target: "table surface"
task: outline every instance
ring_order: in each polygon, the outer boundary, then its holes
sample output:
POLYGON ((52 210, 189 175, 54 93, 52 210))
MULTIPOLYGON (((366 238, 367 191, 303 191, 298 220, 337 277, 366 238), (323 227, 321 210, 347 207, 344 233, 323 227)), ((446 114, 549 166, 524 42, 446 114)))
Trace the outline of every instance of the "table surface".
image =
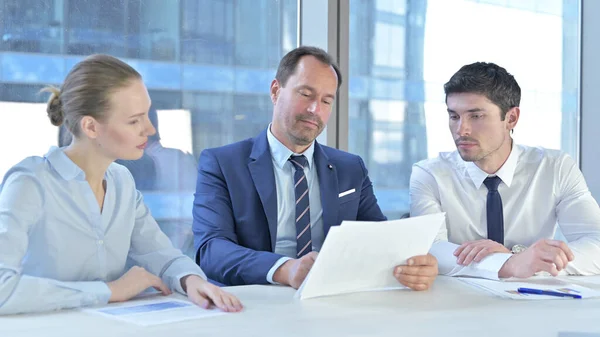
MULTIPOLYGON (((447 277, 439 277, 429 291, 421 292, 402 290, 357 293, 303 300, 294 298, 295 289, 279 286, 244 286, 226 288, 243 300, 245 308, 244 312, 155 326, 143 327, 76 310, 34 315, 21 315, 0 317, 0 337, 36 336, 77 337, 84 336, 142 336, 146 337, 161 336, 333 336, 561 336, 567 336, 571 333, 589 333, 600 334, 600 299, 573 300, 567 299, 532 301, 504 299, 467 285, 458 280, 447 277)), ((600 290, 600 277, 568 278, 572 282, 600 290)))

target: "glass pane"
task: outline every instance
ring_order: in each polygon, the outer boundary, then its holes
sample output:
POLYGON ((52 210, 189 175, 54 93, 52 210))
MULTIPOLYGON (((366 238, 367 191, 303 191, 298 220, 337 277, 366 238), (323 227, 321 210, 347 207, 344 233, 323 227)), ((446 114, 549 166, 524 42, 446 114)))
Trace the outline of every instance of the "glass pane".
POLYGON ((25 0, 21 1, 0 1, 0 51, 5 50, 19 52, 29 52, 60 53, 63 41, 63 28, 64 26, 62 9, 57 4, 58 1, 46 0, 25 0))
POLYGON ((67 54, 82 55, 86 55, 96 53, 105 53, 121 57, 126 55, 126 51, 127 45, 126 40, 127 34, 125 24, 127 18, 125 0, 107 0, 103 1, 91 0, 79 0, 77 1, 66 1, 66 18, 67 26, 65 31, 66 47, 67 54))
POLYGON ((408 187, 412 164, 420 160, 437 156, 439 152, 456 150, 448 128, 443 84, 463 65, 479 61, 494 62, 504 67, 515 76, 522 89, 521 118, 513 136, 516 142, 526 145, 560 149, 577 158, 578 56, 578 42, 579 0, 480 1, 468 0, 350 0, 349 150, 362 156, 367 164, 381 207, 389 218, 398 218, 409 210, 408 187), (538 128, 543 119, 544 129, 538 128))
POLYGON ((245 1, 223 0, 80 0, 0 0, 0 111, 10 114, 0 131, 0 142, 24 144, 3 155, 0 164, 0 176, 26 156, 43 155, 51 145, 67 145, 71 139, 49 123, 45 111, 46 94, 38 95, 39 90, 46 84, 59 85, 73 65, 83 57, 92 53, 106 53, 122 58, 142 74, 152 100, 151 118, 159 133, 150 139, 144 156, 138 161, 117 161, 129 168, 149 207, 162 228, 179 248, 192 256, 191 209, 197 174, 197 160, 202 149, 223 145, 257 135, 271 120, 272 105, 269 96, 269 86, 281 56, 297 46, 297 0, 259 0, 245 1))

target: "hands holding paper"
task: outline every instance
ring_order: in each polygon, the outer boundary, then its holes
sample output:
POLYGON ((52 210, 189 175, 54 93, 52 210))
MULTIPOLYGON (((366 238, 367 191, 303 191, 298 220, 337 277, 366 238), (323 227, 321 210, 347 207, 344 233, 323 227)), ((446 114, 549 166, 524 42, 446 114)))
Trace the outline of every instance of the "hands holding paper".
POLYGON ((524 251, 509 258, 504 264, 498 273, 498 277, 505 278, 512 277, 525 278, 533 276, 535 273, 543 271, 547 272, 556 277, 560 271, 564 269, 569 262, 574 260, 574 255, 565 242, 557 240, 543 239, 538 241, 524 251))
MULTIPOLYGON (((375 222, 350 221, 338 226, 332 226, 316 260, 307 255, 303 258, 311 261, 289 260, 280 267, 282 275, 296 275, 298 283, 291 286, 300 285, 300 278, 306 278, 296 294, 302 299, 361 291, 386 290, 408 287, 414 290, 428 290, 438 273, 438 263, 434 256, 427 254, 440 228, 444 223, 445 213, 437 213, 413 218, 375 222), (282 272, 288 267, 296 272, 286 273, 282 272)), ((274 276, 274 281, 285 283, 286 278, 278 279, 274 276)))
MULTIPOLYGON (((438 268, 437 259, 430 254, 426 255, 415 256, 407 260, 407 265, 403 265, 396 267, 393 271, 395 277, 401 284, 415 290, 428 290, 438 274, 438 268)), ((273 279, 275 282, 293 287, 294 289, 298 289, 306 277, 313 265, 318 255, 318 252, 312 252, 299 259, 292 259, 285 262, 274 274, 273 279)))
POLYGON ((432 254, 415 256, 407 260, 407 265, 402 265, 395 268, 394 275, 399 282, 405 286, 418 291, 426 290, 430 288, 438 273, 438 265, 437 260, 432 254))

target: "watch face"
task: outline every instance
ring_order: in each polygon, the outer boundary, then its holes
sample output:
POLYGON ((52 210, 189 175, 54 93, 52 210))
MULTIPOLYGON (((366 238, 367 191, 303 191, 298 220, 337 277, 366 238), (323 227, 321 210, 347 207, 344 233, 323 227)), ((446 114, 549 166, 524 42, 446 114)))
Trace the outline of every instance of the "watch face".
POLYGON ((512 252, 513 254, 517 254, 527 249, 527 247, 523 245, 517 244, 512 247, 512 252))

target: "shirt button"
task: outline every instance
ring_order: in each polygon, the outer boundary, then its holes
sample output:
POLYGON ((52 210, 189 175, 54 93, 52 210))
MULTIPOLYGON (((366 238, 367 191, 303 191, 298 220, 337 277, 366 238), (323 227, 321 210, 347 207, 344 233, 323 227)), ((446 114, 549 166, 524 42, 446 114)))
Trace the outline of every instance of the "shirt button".
POLYGON ((103 243, 103 240, 99 240, 98 243, 99 245, 103 245, 104 241, 103 243))

